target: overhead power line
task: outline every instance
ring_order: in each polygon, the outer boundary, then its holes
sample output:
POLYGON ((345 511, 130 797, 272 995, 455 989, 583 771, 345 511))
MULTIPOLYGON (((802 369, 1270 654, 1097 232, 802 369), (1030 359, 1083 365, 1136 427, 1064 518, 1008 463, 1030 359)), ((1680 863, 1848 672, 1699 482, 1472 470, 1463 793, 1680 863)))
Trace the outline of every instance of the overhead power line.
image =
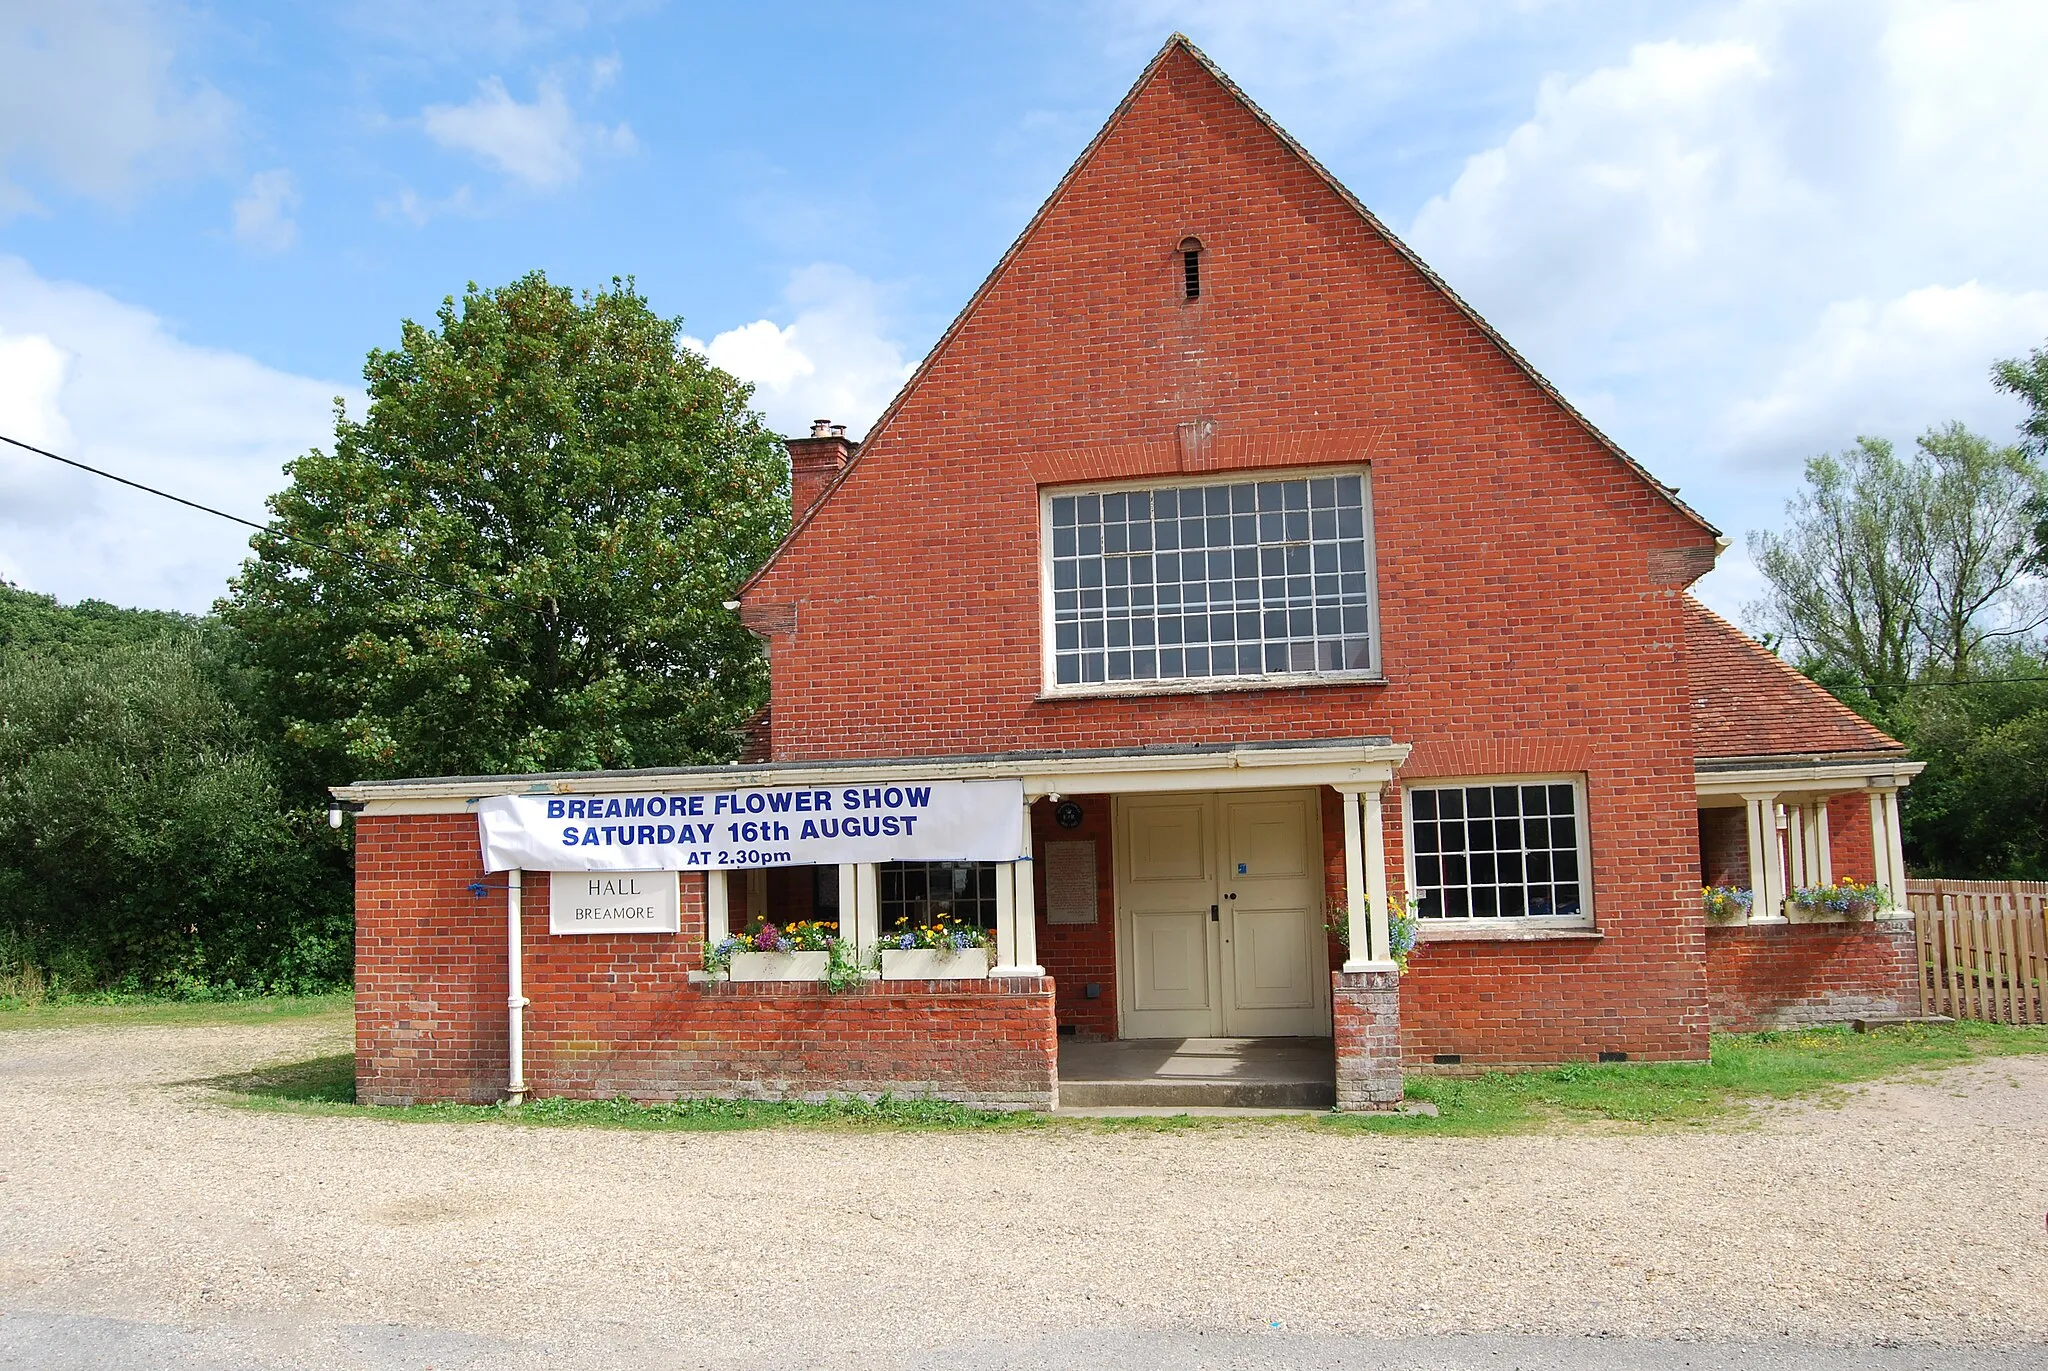
POLYGON ((433 576, 378 567, 363 555, 245 518, 59 454, 5 434, 0 434, 0 441, 52 461, 257 531, 349 561, 371 574, 405 575, 408 579, 424 579, 442 587, 513 608, 529 608, 516 601, 456 582, 433 576))
MULTIPOLYGON (((267 526, 61 455, 1 433, 0 441, 59 463, 229 521, 260 531, 267 531, 267 526)), ((279 534, 290 539, 290 534, 279 534)), ((293 541, 308 541, 294 538, 293 541)))
POLYGON ((2048 683, 2048 675, 2021 676, 1970 677, 1913 681, 1872 682, 1859 680, 1851 683, 1867 690, 1937 688, 1976 685, 2037 683, 2048 683))

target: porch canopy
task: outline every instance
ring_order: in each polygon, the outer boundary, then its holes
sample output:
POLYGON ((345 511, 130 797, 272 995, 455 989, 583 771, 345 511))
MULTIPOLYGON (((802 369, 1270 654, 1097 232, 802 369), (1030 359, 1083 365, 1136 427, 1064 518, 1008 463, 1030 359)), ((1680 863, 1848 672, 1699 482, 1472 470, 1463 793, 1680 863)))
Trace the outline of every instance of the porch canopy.
MULTIPOLYGON (((1373 969, 1385 961, 1387 889, 1381 794, 1411 750, 1385 736, 1351 739, 1030 751, 970 755, 734 764, 718 766, 411 779, 355 783, 332 789, 338 799, 362 806, 365 816, 476 813, 485 801, 504 796, 652 795, 759 787, 832 787, 968 780, 1019 781, 1025 810, 1020 859, 998 864, 995 976, 1043 976, 1037 957, 1029 806, 1038 798, 1189 791, 1334 788, 1342 798, 1351 947, 1378 951, 1378 958, 1346 962, 1347 970, 1373 969)), ((865 948, 880 936, 877 862, 848 862, 840 866, 841 908, 853 910, 851 935, 865 948)), ((728 931, 724 880, 708 881, 707 934, 714 942, 728 931)))
POLYGON ((1825 885, 1834 880, 1829 803, 1847 794, 1867 796, 1875 879, 1903 910, 1906 877, 1900 837, 1898 795, 1925 766, 1909 758, 1903 745, 1865 720, 1750 637, 1688 595, 1686 599, 1689 680, 1692 692, 1696 790, 1701 811, 1743 808, 1753 922, 1782 920, 1789 895, 1800 886, 1825 885))

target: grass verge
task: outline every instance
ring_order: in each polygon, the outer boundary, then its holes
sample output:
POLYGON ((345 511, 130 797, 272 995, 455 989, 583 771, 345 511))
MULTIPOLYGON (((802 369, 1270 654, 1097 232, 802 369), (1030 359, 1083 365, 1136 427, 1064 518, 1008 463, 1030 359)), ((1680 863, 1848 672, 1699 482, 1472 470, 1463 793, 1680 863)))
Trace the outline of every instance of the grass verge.
POLYGON ((245 1107, 301 1113, 358 1116, 403 1122, 515 1124, 529 1126, 574 1126, 665 1131, 728 1131, 780 1126, 804 1126, 854 1130, 932 1130, 1045 1128, 1054 1122, 1047 1114, 979 1109, 934 1100, 885 1098, 879 1102, 837 1101, 814 1104, 791 1104, 755 1101, 699 1101, 641 1104, 626 1100, 536 1099, 516 1108, 494 1105, 424 1104, 397 1108, 355 1104, 354 1058, 340 1054, 207 1081, 245 1107))
POLYGON ((540 1099, 518 1106, 434 1104, 395 1108, 355 1104, 353 1059, 343 1054, 210 1081, 241 1106, 309 1114, 346 1115, 406 1122, 459 1122, 686 1131, 722 1131, 791 1126, 848 1130, 1028 1130, 1054 1128, 1110 1131, 1259 1126, 1309 1126, 1332 1131, 1422 1136, 1489 1136, 1575 1125, 1697 1126, 1729 1121, 1751 1103, 1809 1095, 1876 1078, 1923 1072, 1994 1056, 2048 1053, 2048 1030, 1964 1023, 1952 1025, 1903 1025, 1861 1034, 1838 1028, 1715 1037, 1709 1063, 1567 1065, 1543 1070, 1463 1076, 1410 1076, 1408 1099, 1437 1106, 1438 1115, 1322 1115, 1263 1118, 1055 1118, 1040 1114, 993 1111, 921 1099, 792 1104, 745 1101, 699 1101, 668 1104, 540 1099))
POLYGON ((1708 1063, 1574 1064, 1527 1072, 1495 1072, 1472 1076, 1410 1076, 1405 1094, 1412 1100, 1436 1105, 1439 1117, 1352 1115, 1327 1117, 1325 1126, 1376 1132, 1471 1136, 1531 1131, 1555 1122, 1697 1126, 1726 1120, 1751 1104, 1829 1092, 1853 1083, 1936 1070, 1994 1056, 2048 1053, 2048 1030, 1959 1021, 1948 1025, 1897 1025, 1859 1034, 1844 1026, 1743 1035, 1715 1035, 1708 1063))
POLYGON ((0 1002, 0 1030, 95 1027, 232 1026, 324 1018, 345 1021, 353 1014, 353 992, 345 990, 328 994, 305 996, 270 996, 202 1001, 110 996, 46 1001, 35 1005, 0 1002))

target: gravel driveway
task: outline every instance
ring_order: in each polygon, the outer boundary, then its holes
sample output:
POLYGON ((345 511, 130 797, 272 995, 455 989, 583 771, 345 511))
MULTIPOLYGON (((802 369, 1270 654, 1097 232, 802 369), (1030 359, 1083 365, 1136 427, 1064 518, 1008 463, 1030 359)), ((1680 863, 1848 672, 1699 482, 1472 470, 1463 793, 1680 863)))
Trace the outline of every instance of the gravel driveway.
POLYGON ((80 1029, 0 1032, 0 1365, 89 1364, 455 1366, 1023 1364, 1074 1360, 1079 1344, 1210 1347, 1214 1356, 1165 1355, 1155 1364, 1322 1365, 1311 1349, 1351 1335, 1588 1335, 1800 1345, 2014 1347, 2033 1365, 2048 1327, 2048 1057, 1998 1059, 1923 1082, 1859 1090, 1840 1107, 1778 1106, 1746 1125, 1711 1131, 1580 1130, 1497 1140, 1396 1140, 1245 1123, 1179 1133, 836 1134, 802 1131, 697 1134, 402 1124, 250 1112, 182 1080, 344 1050, 346 1028, 329 1021, 244 1028, 80 1029))

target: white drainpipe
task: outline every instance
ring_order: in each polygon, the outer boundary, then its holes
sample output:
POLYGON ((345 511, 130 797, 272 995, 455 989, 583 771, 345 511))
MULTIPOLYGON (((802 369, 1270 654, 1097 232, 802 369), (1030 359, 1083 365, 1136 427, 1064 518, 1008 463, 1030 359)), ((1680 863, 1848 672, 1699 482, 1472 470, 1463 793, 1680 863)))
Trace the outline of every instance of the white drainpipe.
POLYGON ((514 868, 508 875, 508 950, 509 1076, 505 1102, 514 1105, 522 1104, 527 1089, 523 1073, 523 1011, 530 1001, 523 995, 522 953, 522 871, 514 868))

